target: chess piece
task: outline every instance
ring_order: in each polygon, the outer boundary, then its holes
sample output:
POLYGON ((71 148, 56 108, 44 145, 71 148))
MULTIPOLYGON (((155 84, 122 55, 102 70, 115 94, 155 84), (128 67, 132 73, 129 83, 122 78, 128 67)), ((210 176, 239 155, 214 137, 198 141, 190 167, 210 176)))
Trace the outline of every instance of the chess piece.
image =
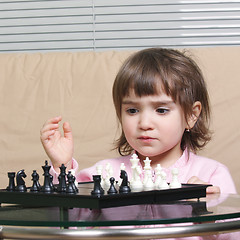
POLYGON ((27 191, 26 185, 25 184, 25 180, 24 182, 23 178, 26 178, 27 175, 25 174, 24 170, 21 170, 17 172, 16 180, 17 182, 16 191, 23 192, 27 191))
POLYGON ((54 188, 53 190, 52 181, 51 174, 49 173, 51 166, 48 165, 48 161, 46 159, 45 164, 46 165, 42 166, 42 168, 44 172, 43 174, 44 178, 44 183, 41 189, 42 192, 44 192, 48 193, 53 192, 54 188))
POLYGON ((155 181, 154 186, 155 184, 155 189, 158 190, 160 189, 160 186, 162 182, 162 176, 161 171, 162 173, 162 168, 160 164, 157 164, 157 167, 155 169, 155 181))
POLYGON ((148 180, 148 176, 149 174, 147 173, 151 173, 152 175, 152 169, 151 164, 150 166, 151 161, 147 156, 145 160, 143 160, 144 162, 144 175, 143 184, 146 184, 144 183, 148 180))
POLYGON ((163 170, 161 173, 162 179, 162 181, 160 185, 160 189, 169 189, 169 186, 166 180, 166 174, 163 170))
POLYGON ((94 187, 94 188, 91 193, 93 195, 99 196, 104 194, 104 191, 101 186, 101 176, 99 175, 93 175, 94 187))
POLYGON ((140 166, 139 166, 135 167, 135 168, 133 172, 133 179, 130 183, 131 191, 134 192, 139 192, 143 190, 143 184, 141 178, 141 176, 140 176, 142 172, 142 170, 140 166))
POLYGON ((155 185, 154 184, 153 180, 152 179, 152 173, 149 171, 148 170, 146 177, 146 179, 143 185, 143 190, 145 191, 149 191, 154 190, 155 185))
POLYGON ((8 172, 9 184, 6 189, 8 191, 15 191, 15 177, 16 173, 14 172, 8 172))
POLYGON ((116 194, 117 192, 117 191, 114 185, 115 181, 115 179, 116 178, 112 177, 110 179, 110 187, 108 191, 106 192, 109 194, 116 194))
POLYGON ((75 185, 75 178, 72 174, 70 170, 67 175, 68 183, 66 190, 66 193, 70 194, 74 194, 77 193, 77 189, 78 190, 75 185))
POLYGON ((32 179, 33 183, 31 188, 30 189, 31 192, 37 192, 41 190, 41 187, 39 181, 39 176, 37 172, 35 171, 37 170, 33 170, 32 177, 32 179))
POLYGON ((121 163, 120 168, 120 170, 125 170, 126 168, 125 164, 123 163, 121 163))
POLYGON ((178 175, 179 173, 177 168, 173 168, 172 171, 172 180, 170 184, 170 188, 181 188, 181 184, 178 179, 178 175))
POLYGON ((119 193, 127 193, 131 192, 131 190, 128 184, 128 177, 126 171, 122 170, 121 171, 120 177, 122 180, 122 182, 119 188, 119 193))
POLYGON ((66 192, 67 187, 66 178, 66 168, 63 163, 60 168, 60 173, 58 177, 59 183, 57 189, 58 192, 66 192))
POLYGON ((106 191, 110 186, 110 178, 112 177, 113 173, 113 169, 110 163, 107 163, 105 169, 106 175, 103 181, 103 187, 106 191))

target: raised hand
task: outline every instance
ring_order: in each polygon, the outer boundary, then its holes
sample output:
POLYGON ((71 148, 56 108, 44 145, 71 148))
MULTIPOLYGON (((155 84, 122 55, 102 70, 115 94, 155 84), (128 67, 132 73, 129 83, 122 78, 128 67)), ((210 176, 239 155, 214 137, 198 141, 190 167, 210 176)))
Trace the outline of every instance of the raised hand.
POLYGON ((55 117, 48 120, 46 122, 43 126, 40 132, 40 137, 42 144, 56 171, 59 171, 59 168, 63 163, 68 169, 71 168, 73 153, 73 142, 72 131, 69 123, 64 121, 63 126, 63 134, 61 134, 59 124, 62 119, 61 115, 60 117, 55 117))

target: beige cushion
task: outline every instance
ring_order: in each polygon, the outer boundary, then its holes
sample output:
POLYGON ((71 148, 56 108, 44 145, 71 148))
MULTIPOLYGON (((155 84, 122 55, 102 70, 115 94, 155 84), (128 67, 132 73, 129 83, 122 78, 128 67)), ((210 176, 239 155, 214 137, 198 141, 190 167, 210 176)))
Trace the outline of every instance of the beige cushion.
MULTIPOLYGON (((112 143, 117 133, 117 122, 111 96, 111 89, 116 74, 123 61, 133 51, 108 51, 106 52, 45 53, 26 53, 0 54, 0 110, 1 114, 0 123, 0 159, 1 163, 0 174, 0 188, 5 188, 8 183, 7 172, 25 169, 27 176, 26 184, 31 184, 31 178, 32 170, 36 169, 40 175, 40 181, 43 181, 42 171, 41 167, 47 157, 41 145, 39 138, 39 131, 45 121, 51 117, 61 115, 64 121, 69 121, 73 130, 75 145, 74 157, 78 160, 81 169, 90 166, 96 161, 117 155, 116 151, 110 151, 113 147, 112 143)), ((195 56, 206 77, 211 98, 213 115, 212 126, 215 133, 212 141, 207 147, 202 154, 220 161, 228 166, 239 190, 240 184, 238 174, 240 167, 238 157, 240 150, 240 128, 238 123, 240 115, 240 83, 239 79, 240 71, 239 65, 240 59, 240 47, 220 47, 218 48, 211 48, 191 49, 195 56)))

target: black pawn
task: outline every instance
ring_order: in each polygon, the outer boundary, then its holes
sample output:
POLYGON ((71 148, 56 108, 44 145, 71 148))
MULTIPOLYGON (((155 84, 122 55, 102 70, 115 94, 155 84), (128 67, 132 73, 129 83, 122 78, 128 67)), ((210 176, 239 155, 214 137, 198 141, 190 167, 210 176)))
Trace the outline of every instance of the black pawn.
POLYGON ((33 170, 32 177, 32 179, 33 183, 31 188, 30 189, 31 192, 36 192, 40 191, 41 187, 39 181, 39 174, 35 171, 37 170, 33 170))
POLYGON ((100 182, 101 184, 101 175, 93 175, 94 187, 94 188, 91 193, 92 195, 96 195, 99 196, 104 194, 104 190, 102 188, 100 182))
POLYGON ((15 191, 15 174, 17 173, 13 172, 8 172, 9 184, 7 188, 6 187, 7 191, 15 191))
POLYGON ((115 179, 116 178, 112 177, 110 179, 110 185, 111 183, 109 190, 106 192, 109 194, 116 194, 117 192, 117 191, 114 185, 115 181, 115 179))
POLYGON ((44 183, 42 188, 41 189, 42 192, 50 193, 54 191, 53 190, 51 183, 51 173, 50 175, 49 171, 51 167, 51 166, 48 165, 48 161, 46 159, 45 164, 46 165, 42 166, 42 168, 44 172, 43 174, 44 178, 44 183))
POLYGON ((58 192, 66 192, 67 187, 66 178, 66 168, 63 163, 60 168, 60 173, 58 177, 59 183, 57 189, 58 192))

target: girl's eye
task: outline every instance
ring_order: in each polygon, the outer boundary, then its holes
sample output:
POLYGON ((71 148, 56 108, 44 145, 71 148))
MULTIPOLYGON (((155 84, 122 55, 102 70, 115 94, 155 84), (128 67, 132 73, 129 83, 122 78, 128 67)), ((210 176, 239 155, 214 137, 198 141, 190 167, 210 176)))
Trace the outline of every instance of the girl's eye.
POLYGON ((161 114, 165 114, 170 111, 168 110, 170 109, 162 108, 158 108, 156 111, 161 114))
POLYGON ((138 110, 134 108, 129 108, 131 109, 127 109, 127 113, 132 114, 134 114, 138 112, 138 110))

